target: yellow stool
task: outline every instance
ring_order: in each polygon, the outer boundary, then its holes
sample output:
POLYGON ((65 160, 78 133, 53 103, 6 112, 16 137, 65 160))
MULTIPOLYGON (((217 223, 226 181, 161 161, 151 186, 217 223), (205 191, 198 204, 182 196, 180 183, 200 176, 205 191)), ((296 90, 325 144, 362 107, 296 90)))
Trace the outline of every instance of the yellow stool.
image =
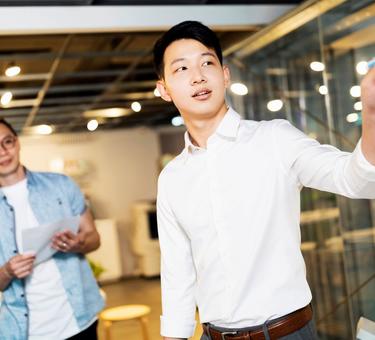
POLYGON ((145 305, 124 305, 120 306, 106 309, 100 314, 100 318, 103 322, 105 331, 105 340, 111 340, 111 334, 110 329, 113 322, 129 320, 138 319, 141 325, 142 332, 144 340, 149 340, 147 325, 148 323, 146 316, 150 313, 151 310, 149 306, 145 305))

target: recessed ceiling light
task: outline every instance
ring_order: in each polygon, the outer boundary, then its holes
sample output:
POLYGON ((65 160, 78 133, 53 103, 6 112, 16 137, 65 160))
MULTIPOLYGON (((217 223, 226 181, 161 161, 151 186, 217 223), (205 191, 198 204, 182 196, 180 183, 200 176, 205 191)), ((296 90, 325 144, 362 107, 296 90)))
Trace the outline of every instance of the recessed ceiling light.
POLYGON ((347 115, 346 118, 347 122, 352 123, 356 122, 357 120, 358 122, 359 117, 358 113, 351 113, 347 115))
POLYGON ((355 98, 360 97, 361 95, 361 87, 359 85, 355 85, 350 88, 350 95, 355 98))
POLYGON ((87 124, 87 129, 90 131, 95 131, 97 129, 98 125, 99 125, 97 120, 95 119, 90 120, 87 124))
POLYGON ((135 101, 135 103, 134 101, 131 105, 131 109, 135 112, 140 112, 142 107, 140 103, 135 101))
POLYGON ((48 135, 52 133, 53 131, 53 130, 52 126, 45 124, 41 124, 43 125, 37 125, 32 127, 32 130, 37 134, 44 135, 48 135))
POLYGON ((357 63, 356 68, 357 73, 361 75, 365 75, 368 71, 368 65, 367 61, 361 61, 357 63))
POLYGON ((12 93, 10 91, 6 91, 8 92, 3 93, 0 100, 1 104, 4 106, 8 105, 11 101, 13 97, 12 93))
POLYGON ((230 87, 231 90, 234 94, 243 96, 244 95, 248 94, 248 90, 247 86, 241 83, 232 83, 230 87))
POLYGON ((153 92, 156 98, 157 97, 161 97, 161 95, 158 89, 156 87, 153 92))
POLYGON ((361 111, 363 107, 362 104, 362 102, 360 101, 356 102, 354 104, 354 109, 358 111, 361 111))
POLYGON ((321 95, 326 95, 328 94, 328 90, 327 86, 323 85, 321 85, 318 90, 321 95))
POLYGON ((324 70, 325 69, 325 65, 321 62, 318 61, 314 61, 310 63, 310 67, 313 71, 320 72, 324 70))
POLYGON ((283 104, 282 100, 278 99, 274 99, 276 100, 272 100, 267 103, 267 109, 272 112, 276 112, 280 110, 283 106, 283 104))
POLYGON ((178 127, 176 126, 180 126, 184 124, 184 121, 182 117, 180 116, 176 116, 172 118, 171 123, 172 125, 178 127))
POLYGON ((9 66, 5 71, 5 75, 8 77, 12 77, 16 76, 21 73, 21 69, 20 67, 16 65, 11 65, 13 66, 9 66))

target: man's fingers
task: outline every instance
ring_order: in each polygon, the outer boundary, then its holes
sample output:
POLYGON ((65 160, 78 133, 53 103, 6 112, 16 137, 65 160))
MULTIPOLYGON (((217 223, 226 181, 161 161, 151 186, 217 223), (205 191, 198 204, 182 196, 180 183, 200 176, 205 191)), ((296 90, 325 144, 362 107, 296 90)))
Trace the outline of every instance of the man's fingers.
POLYGON ((26 268, 21 268, 15 272, 15 276, 18 278, 22 278, 26 277, 32 273, 32 267, 24 267, 26 268))
POLYGON ((25 264, 33 263, 35 260, 35 255, 18 255, 18 256, 11 259, 8 264, 8 267, 12 269, 16 268, 25 264))
POLYGON ((23 278, 27 276, 32 272, 33 266, 33 261, 29 262, 22 263, 22 265, 19 264, 13 271, 13 275, 18 278, 23 278))

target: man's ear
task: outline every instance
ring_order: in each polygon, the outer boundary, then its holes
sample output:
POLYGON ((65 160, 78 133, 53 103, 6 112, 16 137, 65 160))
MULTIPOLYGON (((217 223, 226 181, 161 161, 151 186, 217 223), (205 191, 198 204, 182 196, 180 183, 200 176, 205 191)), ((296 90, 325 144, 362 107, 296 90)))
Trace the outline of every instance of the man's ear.
POLYGON ((230 77, 230 71, 227 65, 223 65, 224 82, 225 89, 226 88, 228 88, 230 84, 231 80, 230 77))
POLYGON ((168 93, 167 89, 166 88, 165 84, 163 80, 158 80, 156 84, 156 86, 160 94, 162 99, 168 102, 172 102, 172 99, 168 93))

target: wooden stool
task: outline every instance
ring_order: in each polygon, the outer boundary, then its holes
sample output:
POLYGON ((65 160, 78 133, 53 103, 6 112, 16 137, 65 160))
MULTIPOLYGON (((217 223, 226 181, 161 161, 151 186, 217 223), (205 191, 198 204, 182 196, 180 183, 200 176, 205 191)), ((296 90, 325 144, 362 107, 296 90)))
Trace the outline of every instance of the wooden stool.
POLYGON ((136 319, 140 322, 143 336, 143 340, 149 340, 148 330, 147 326, 148 322, 146 317, 151 311, 150 307, 146 305, 124 305, 120 306, 106 309, 100 314, 100 318, 103 322, 105 331, 105 340, 111 340, 111 333, 110 329, 113 322, 129 320, 136 319))

